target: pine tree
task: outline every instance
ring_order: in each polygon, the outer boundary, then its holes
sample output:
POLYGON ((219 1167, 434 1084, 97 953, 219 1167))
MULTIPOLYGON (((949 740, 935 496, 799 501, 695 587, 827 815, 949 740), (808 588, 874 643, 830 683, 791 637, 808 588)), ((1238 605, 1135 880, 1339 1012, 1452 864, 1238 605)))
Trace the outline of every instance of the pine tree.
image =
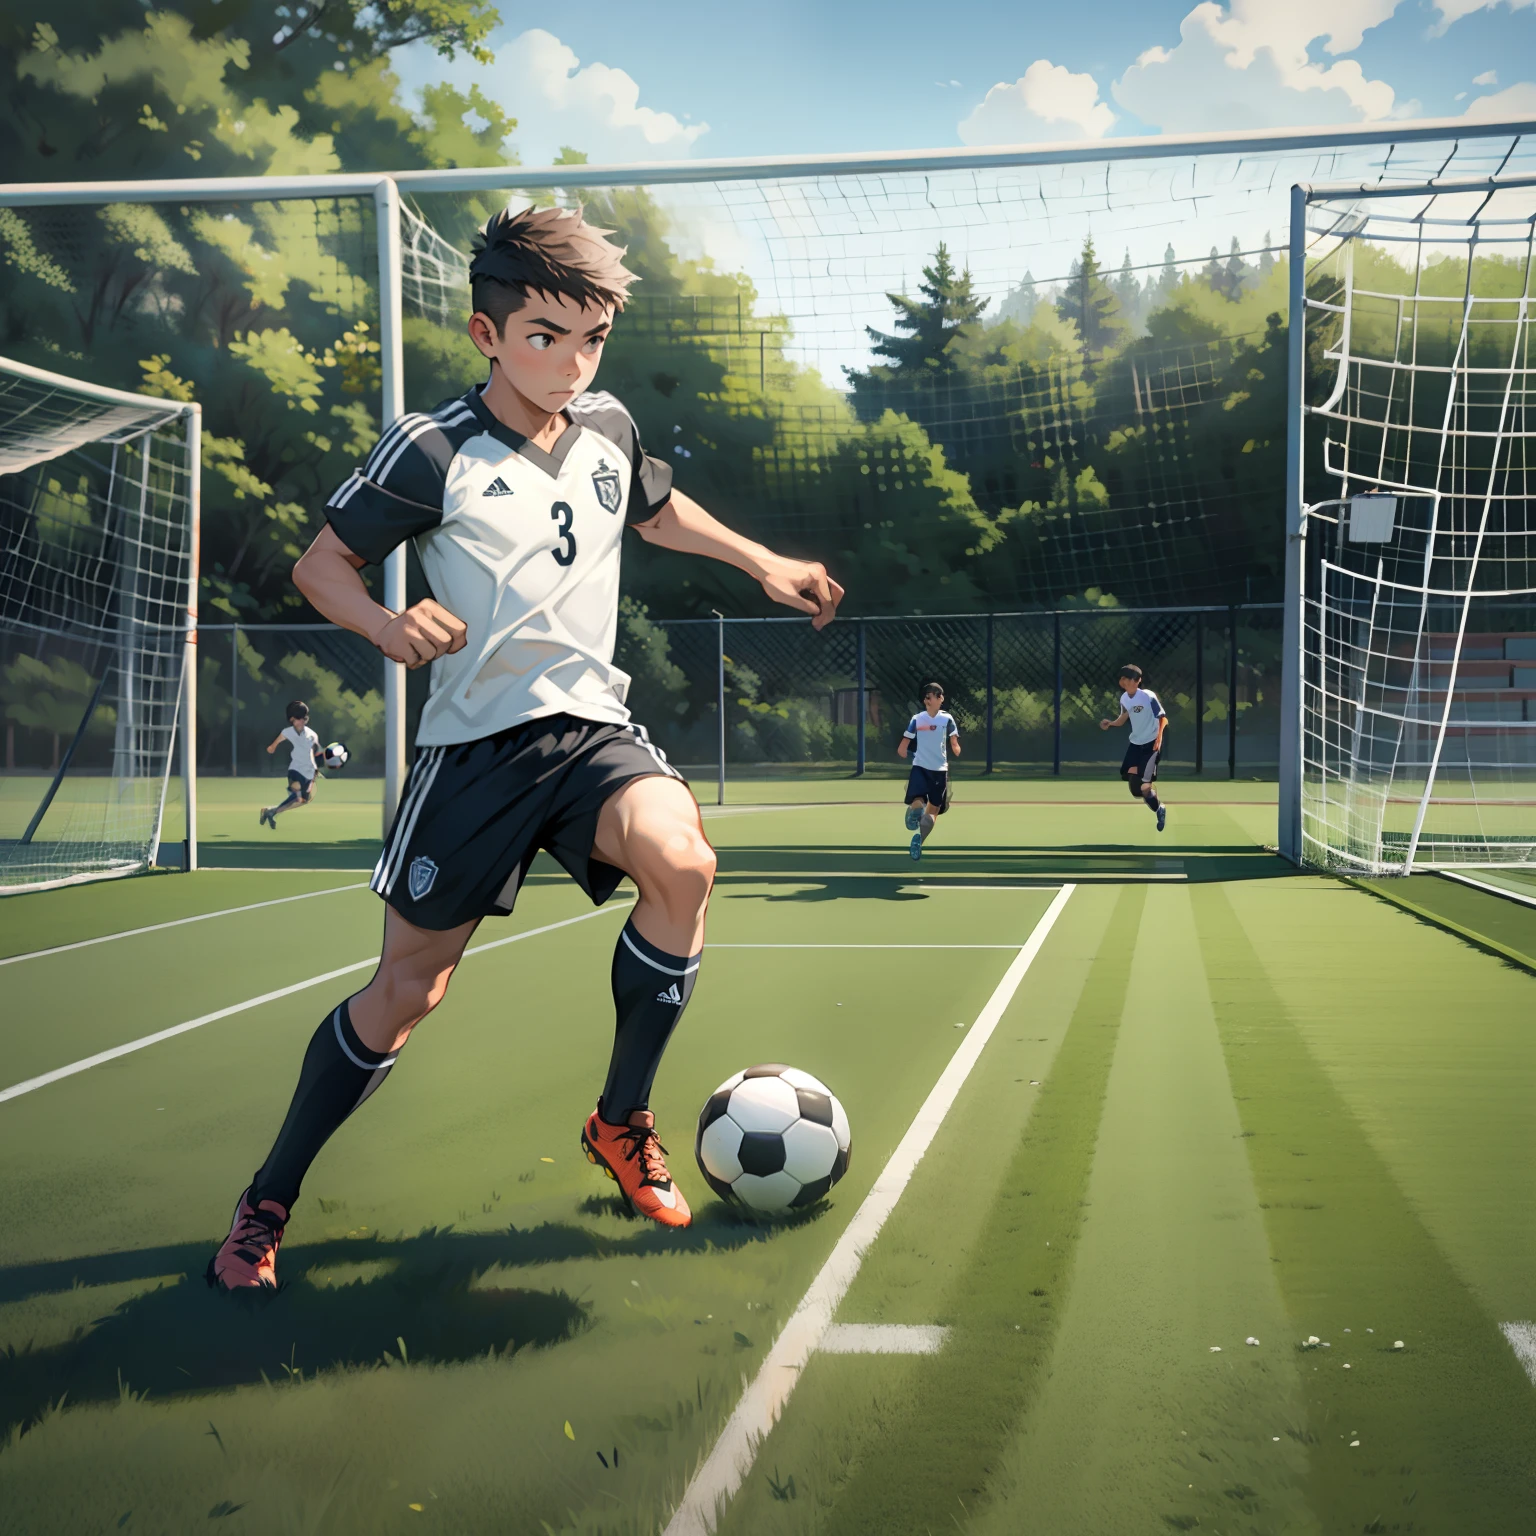
POLYGON ((1080 258, 1074 261, 1070 276, 1056 306, 1061 317, 1076 323, 1086 366, 1123 338, 1126 326, 1116 295, 1102 275, 1091 236, 1085 241, 1080 258))
POLYGON ((1273 268, 1274 264, 1272 231, 1266 230, 1264 238, 1264 248, 1259 256, 1258 269, 1261 278, 1267 277, 1273 268))
POLYGON ((996 321, 1011 321, 1022 328, 1028 327, 1041 301, 1031 270, 1026 270, 1024 277, 1003 299, 994 317, 996 321))
MULTIPOLYGON (((930 376, 947 376, 955 372, 960 362, 952 353, 953 344, 967 327, 976 324, 989 301, 973 295, 970 271, 956 272, 945 244, 940 242, 932 265, 924 267, 919 301, 895 293, 886 296, 896 310, 895 325, 900 335, 886 334, 867 326, 874 354, 888 363, 881 373, 922 372, 930 376)), ((848 369, 848 376, 855 387, 868 376, 848 369)))
POLYGON ((1202 277, 1209 288, 1218 293, 1225 293, 1225 274, 1219 257, 1217 245, 1212 244, 1208 262, 1202 270, 1202 277))
POLYGON ((1236 302, 1240 297, 1253 271, 1240 254, 1241 249, 1239 240, 1235 235, 1231 241, 1229 256, 1223 274, 1225 294, 1229 301, 1236 302))
POLYGON ((1143 305, 1144 293, 1143 288, 1132 269, 1130 253, 1128 247, 1124 255, 1122 267, 1116 277, 1113 288, 1124 321, 1128 329, 1139 332, 1144 322, 1143 305))

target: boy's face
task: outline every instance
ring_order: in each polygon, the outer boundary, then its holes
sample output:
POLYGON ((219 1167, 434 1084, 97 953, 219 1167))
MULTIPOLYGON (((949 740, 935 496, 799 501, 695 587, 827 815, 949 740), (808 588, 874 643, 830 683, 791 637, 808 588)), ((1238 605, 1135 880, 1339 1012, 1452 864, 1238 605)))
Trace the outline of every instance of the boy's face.
POLYGON ((943 694, 929 694, 924 696, 924 705, 927 712, 931 715, 935 715, 942 709, 943 701, 943 694))
POLYGON ((1140 688, 1140 680, 1126 676, 1120 676, 1119 683, 1124 693, 1133 694, 1140 688))
POLYGON ((554 415, 587 389, 600 363, 603 343, 611 327, 615 313, 613 305, 582 304, 560 295, 545 295, 530 290, 525 306, 508 316, 502 336, 498 337, 489 316, 477 312, 469 322, 469 333, 482 354, 499 366, 509 382, 534 409, 554 415))
POLYGON ((308 716, 289 716, 289 725, 296 730, 303 730, 308 724, 308 716))

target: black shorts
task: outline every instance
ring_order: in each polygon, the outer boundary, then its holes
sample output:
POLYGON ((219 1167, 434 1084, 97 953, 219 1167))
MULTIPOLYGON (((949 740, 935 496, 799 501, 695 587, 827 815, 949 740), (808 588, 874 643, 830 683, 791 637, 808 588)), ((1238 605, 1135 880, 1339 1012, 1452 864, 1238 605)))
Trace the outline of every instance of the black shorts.
POLYGON ((947 771, 928 770, 913 765, 910 770, 904 803, 909 804, 921 796, 931 805, 938 807, 938 815, 946 812, 950 804, 949 776, 947 771))
POLYGON ((489 915, 508 915, 536 853, 542 848, 556 858, 598 906, 608 900, 624 876, 620 870, 591 856, 598 818, 604 803, 628 782, 653 775, 683 780, 638 724, 599 723, 558 715, 527 722, 470 743, 419 748, 370 886, 414 925, 440 931, 489 915))
POLYGON ((287 781, 290 792, 296 788, 306 796, 311 792, 315 777, 306 777, 296 770, 290 769, 287 776, 287 781))
POLYGON ((1133 767, 1140 784, 1152 783, 1157 777, 1158 765, 1158 750, 1155 742, 1128 745, 1120 770, 1122 778, 1130 778, 1133 767))

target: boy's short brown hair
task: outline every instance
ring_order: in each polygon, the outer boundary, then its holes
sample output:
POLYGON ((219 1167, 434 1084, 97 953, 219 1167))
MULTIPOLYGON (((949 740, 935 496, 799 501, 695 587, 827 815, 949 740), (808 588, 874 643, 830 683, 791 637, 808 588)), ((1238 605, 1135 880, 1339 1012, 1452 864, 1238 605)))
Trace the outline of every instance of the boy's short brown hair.
POLYGON ((937 681, 925 683, 920 697, 924 700, 932 696, 945 697, 943 688, 937 681))
POLYGON ((614 232, 586 224, 581 206, 571 209, 529 208, 514 214, 509 210, 493 216, 481 231, 470 267, 472 311, 488 315, 500 337, 508 317, 526 305, 530 291, 564 297, 582 305, 597 303, 623 309, 630 285, 639 279, 621 263, 626 249, 612 244, 604 237, 614 232))

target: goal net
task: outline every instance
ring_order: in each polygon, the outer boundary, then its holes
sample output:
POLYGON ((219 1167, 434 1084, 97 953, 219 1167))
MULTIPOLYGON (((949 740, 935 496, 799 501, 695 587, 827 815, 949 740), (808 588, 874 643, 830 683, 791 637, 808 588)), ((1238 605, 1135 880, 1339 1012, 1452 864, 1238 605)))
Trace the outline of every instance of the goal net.
POLYGON ((1301 676, 1303 854, 1314 866, 1380 874, 1469 864, 1536 863, 1536 361, 1531 342, 1531 309, 1536 297, 1536 176, 1507 174, 1493 181, 1346 194, 1323 188, 1307 200, 1304 570, 1301 676))
POLYGON ((0 706, 4 713, 6 765, 0 796, 0 894, 141 871, 155 860, 182 703, 191 595, 196 577, 198 406, 126 394, 0 359, 0 706))

